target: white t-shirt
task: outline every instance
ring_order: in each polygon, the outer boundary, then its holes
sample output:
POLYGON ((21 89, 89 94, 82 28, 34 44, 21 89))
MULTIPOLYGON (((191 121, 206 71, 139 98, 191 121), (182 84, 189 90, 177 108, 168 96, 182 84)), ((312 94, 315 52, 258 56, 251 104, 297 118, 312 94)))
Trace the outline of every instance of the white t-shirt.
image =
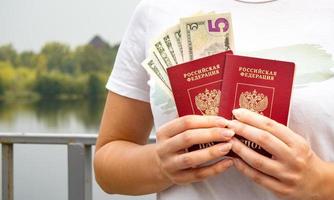
MULTIPOLYGON (((297 70, 297 83, 305 83, 316 80, 316 83, 295 87, 293 94, 289 127, 296 132, 306 138, 317 155, 327 161, 334 161, 334 80, 328 70, 333 70, 334 63, 331 57, 334 53, 334 3, 330 0, 278 0, 270 3, 258 4, 252 4, 242 3, 235 0, 143 0, 138 6, 130 23, 127 31, 121 44, 114 68, 106 87, 110 90, 121 95, 150 103, 154 118, 155 128, 177 117, 177 112, 172 100, 163 92, 152 78, 145 71, 140 64, 147 56, 151 41, 172 25, 178 23, 180 18, 190 16, 200 11, 207 12, 230 12, 232 16, 236 53, 296 62, 297 70)), ((270 200, 277 199, 274 195, 257 185, 241 174, 236 169, 232 168, 226 172, 202 182, 181 186, 173 186, 158 194, 158 199, 164 200, 171 199, 187 199, 198 200, 209 199, 232 200, 259 200, 263 199, 270 200)))

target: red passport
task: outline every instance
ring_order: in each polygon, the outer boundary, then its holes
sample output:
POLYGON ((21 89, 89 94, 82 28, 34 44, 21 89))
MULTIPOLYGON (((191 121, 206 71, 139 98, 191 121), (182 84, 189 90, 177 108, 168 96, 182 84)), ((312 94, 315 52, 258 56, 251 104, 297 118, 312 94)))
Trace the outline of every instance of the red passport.
MULTIPOLYGON (((218 115, 220 102, 223 76, 226 55, 232 54, 232 51, 229 51, 217 54, 171 67, 167 69, 169 79, 173 93, 178 113, 180 117, 187 115, 218 115)), ((192 151, 209 147, 217 143, 214 143, 194 145, 187 150, 192 151)))
MULTIPOLYGON (((240 56, 232 55, 226 55, 226 61, 223 82, 221 90, 222 92, 219 115, 232 120, 232 110, 238 108, 245 108, 266 116, 282 124, 287 125, 289 113, 291 95, 293 83, 295 67, 295 63, 264 59, 240 56)), ((268 157, 272 156, 258 145, 239 136, 238 137, 240 140, 249 147, 258 152, 268 157)))

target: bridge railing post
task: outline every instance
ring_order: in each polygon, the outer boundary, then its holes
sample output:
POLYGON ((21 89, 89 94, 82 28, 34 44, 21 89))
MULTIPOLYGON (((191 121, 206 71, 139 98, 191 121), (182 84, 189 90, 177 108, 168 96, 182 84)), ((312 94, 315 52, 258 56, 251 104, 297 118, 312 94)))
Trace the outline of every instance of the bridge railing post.
POLYGON ((68 200, 92 200, 92 168, 91 164, 92 160, 91 155, 91 146, 88 146, 81 143, 69 143, 68 146, 68 200))
POLYGON ((13 200, 13 144, 9 143, 2 143, 2 199, 5 200, 13 200))

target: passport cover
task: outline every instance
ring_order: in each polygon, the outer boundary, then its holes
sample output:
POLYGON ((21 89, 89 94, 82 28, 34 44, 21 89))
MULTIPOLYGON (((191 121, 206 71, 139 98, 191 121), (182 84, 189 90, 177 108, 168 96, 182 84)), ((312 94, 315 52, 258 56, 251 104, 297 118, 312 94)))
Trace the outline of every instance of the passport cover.
MULTIPOLYGON (((168 68, 167 71, 171 86, 178 113, 180 117, 187 115, 218 115, 220 102, 223 76, 226 55, 232 54, 232 50, 202 58, 168 68)), ((209 147, 214 145, 217 143, 213 142, 212 143, 195 145, 189 148, 188 151, 192 151, 209 147)))
MULTIPOLYGON (((227 119, 233 119, 232 110, 238 108, 245 108, 266 116, 287 126, 289 113, 291 95, 295 69, 295 63, 264 59, 232 55, 226 55, 226 61, 223 82, 221 90, 222 91, 221 102, 219 108, 219 115, 224 117, 227 119)), ((240 136, 235 136, 246 145, 264 156, 270 157, 272 156, 258 145, 240 136)), ((235 156, 234 152, 230 152, 228 156, 235 156)))

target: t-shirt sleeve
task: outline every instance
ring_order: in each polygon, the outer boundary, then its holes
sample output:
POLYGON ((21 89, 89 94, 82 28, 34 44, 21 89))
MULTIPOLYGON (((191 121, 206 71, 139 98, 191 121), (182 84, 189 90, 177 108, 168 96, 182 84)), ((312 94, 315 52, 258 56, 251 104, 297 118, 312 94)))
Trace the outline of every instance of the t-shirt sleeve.
POLYGON ((107 82, 106 87, 108 90, 123 96, 142 101, 149 102, 149 88, 148 84, 149 76, 145 70, 141 65, 141 63, 145 58, 145 45, 146 25, 148 13, 148 7, 146 1, 142 1, 136 8, 120 46, 115 62, 113 70, 107 82))

